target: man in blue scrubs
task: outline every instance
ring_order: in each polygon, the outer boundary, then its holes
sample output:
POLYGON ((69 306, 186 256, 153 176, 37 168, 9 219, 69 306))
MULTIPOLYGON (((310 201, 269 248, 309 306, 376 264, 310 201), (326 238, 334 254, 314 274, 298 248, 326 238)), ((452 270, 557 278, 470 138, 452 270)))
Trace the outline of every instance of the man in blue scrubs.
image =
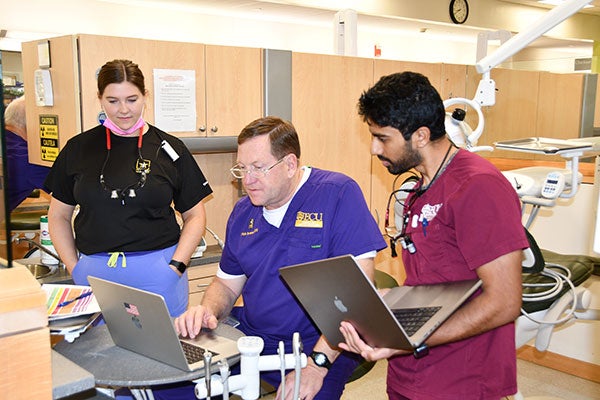
MULTIPOLYGON (((227 224, 226 241, 217 275, 207 290, 200 306, 192 307, 175 321, 176 329, 184 336, 196 337, 202 327, 215 328, 219 319, 229 314, 236 300, 242 295, 244 306, 233 308, 232 314, 240 320, 239 327, 246 335, 262 336, 266 345, 262 354, 277 354, 278 341, 284 341, 287 352, 291 352, 291 340, 294 332, 299 332, 304 346, 304 352, 309 356, 308 365, 302 372, 300 399, 340 399, 346 381, 358 364, 358 359, 350 353, 341 353, 323 338, 280 278, 278 271, 281 267, 347 254, 354 255, 368 276, 374 278, 374 256, 386 245, 357 183, 343 174, 300 166, 300 147, 297 133, 290 123, 274 117, 266 117, 254 121, 244 128, 238 138, 238 163, 230 170, 235 177, 240 179, 248 196, 237 202, 227 224)), ((262 379, 277 387, 281 383, 279 370, 261 374, 262 379)), ((280 398, 292 398, 294 371, 286 375, 286 393, 280 393, 280 398)))
POLYGON ((5 134, 7 165, 7 183, 9 210, 12 211, 36 189, 43 188, 43 184, 50 169, 50 168, 29 163, 28 156, 25 97, 23 96, 12 101, 7 107, 5 111, 5 134))

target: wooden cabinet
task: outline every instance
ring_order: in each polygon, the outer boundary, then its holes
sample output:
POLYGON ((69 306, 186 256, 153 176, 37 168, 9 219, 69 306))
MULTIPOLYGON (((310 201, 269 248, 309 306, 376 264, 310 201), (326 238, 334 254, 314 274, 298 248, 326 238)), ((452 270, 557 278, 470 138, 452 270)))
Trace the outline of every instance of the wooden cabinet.
POLYGON ((199 125, 199 129, 208 136, 237 136, 248 123, 262 116, 263 107, 262 80, 262 54, 261 49, 205 45, 205 116, 204 123, 199 125))
POLYGON ((466 98, 473 98, 473 94, 467 93, 467 65, 447 64, 442 64, 441 71, 441 77, 440 86, 437 87, 443 100, 451 98, 461 97, 466 98))
MULTIPOLYGON (((292 53, 292 119, 299 133, 302 149, 302 164, 342 172, 354 178, 360 185, 374 217, 383 233, 387 201, 392 188, 393 177, 378 159, 370 155, 370 145, 371 139, 367 126, 357 112, 357 105, 360 95, 384 75, 405 71, 423 72, 444 97, 464 97, 466 89, 466 66, 460 65, 421 63, 365 59, 350 57, 292 53)), ((400 258, 391 258, 390 250, 386 249, 378 254, 376 261, 377 268, 389 273, 401 283, 404 279, 404 269, 400 258)))
POLYGON ((558 74, 546 72, 540 72, 539 81, 539 91, 537 99, 537 115, 536 128, 537 136, 542 136, 559 139, 574 138, 579 137, 582 112, 583 96, 583 74, 558 74))
MULTIPOLYGON (((479 141, 479 145, 491 145, 495 142, 536 136, 565 139, 578 137, 581 120, 583 88, 583 74, 562 74, 534 71, 513 70, 497 68, 491 71, 491 77, 496 83, 496 105, 483 108, 485 123, 485 130, 479 141)), ((482 155, 495 157, 560 161, 562 158, 558 156, 552 158, 548 156, 502 150, 494 150, 494 152, 482 155)), ((474 94, 481 77, 473 67, 468 67, 468 76, 467 93, 474 94)))
MULTIPOLYGON (((146 89, 149 92, 143 117, 151 123, 155 120, 154 88, 153 69, 167 69, 190 70, 195 71, 197 112, 196 119, 196 126, 200 126, 204 121, 204 45, 195 43, 187 43, 173 42, 82 34, 77 36, 79 52, 79 61, 78 66, 81 79, 81 96, 82 130, 90 129, 98 124, 98 114, 101 110, 98 94, 96 76, 99 70, 106 62, 116 59, 128 59, 138 64, 144 76, 146 89)), ((193 131, 181 134, 198 134, 193 131)))
MULTIPOLYGON (((496 83, 496 105, 482 108, 485 121, 485 129, 479 140, 479 145, 492 145, 496 141, 513 139, 534 136, 536 131, 537 97, 539 90, 539 72, 510 70, 497 68, 491 72, 491 77, 496 83)), ((468 92, 474 94, 482 76, 477 73, 474 67, 469 67, 468 92)), ((493 157, 528 157, 527 153, 520 153, 495 150, 493 157)))
MULTIPOLYGON (((59 149, 73 136, 98 124, 98 116, 101 109, 98 98, 96 75, 100 67, 108 61, 116 59, 128 59, 138 64, 144 75, 148 97, 143 117, 152 124, 155 120, 154 69, 194 70, 196 111, 195 130, 187 132, 170 132, 182 137, 191 136, 236 136, 247 123, 261 116, 263 107, 262 84, 262 49, 207 45, 196 43, 173 42, 82 34, 49 39, 51 52, 51 72, 54 100, 53 107, 36 107, 34 96, 27 96, 29 149, 31 163, 50 166, 52 161, 43 161, 40 152, 40 115, 49 114, 58 116, 59 149)), ((26 88, 34 88, 34 71, 38 68, 37 41, 23 44, 24 79, 26 88)))
POLYGON ((594 122, 593 126, 597 129, 600 129, 600 79, 597 80, 596 93, 596 99, 594 111, 594 122))
POLYGON ((200 304, 206 289, 216 274, 218 267, 218 263, 212 263, 203 265, 189 267, 188 271, 189 289, 189 306, 199 305, 200 304))
POLYGON ((24 266, 15 266, 11 268, 0 268, 0 352, 2 364, 2 379, 0 379, 0 397, 4 399, 52 399, 52 378, 50 336, 49 332, 46 305, 46 296, 40 285, 29 271, 24 266))
POLYGON ((301 164, 345 173, 357 181, 363 191, 365 197, 369 202, 371 189, 371 171, 370 136, 366 125, 357 114, 357 104, 360 94, 373 83, 372 66, 374 60, 351 57, 292 53, 292 120, 298 132, 302 148, 301 164))
POLYGON ((96 125, 99 106, 95 76, 98 69, 107 61, 117 58, 127 58, 137 63, 144 74, 149 95, 145 115, 150 122, 155 120, 154 89, 153 69, 195 70, 196 98, 196 130, 188 132, 177 132, 177 136, 214 136, 219 135, 236 136, 247 123, 261 116, 262 112, 262 65, 261 49, 206 45, 197 43, 167 42, 127 38, 86 35, 79 35, 80 68, 82 79, 82 105, 84 128, 88 129, 96 125))
MULTIPOLYGON (((42 134, 40 130, 40 116, 45 115, 56 116, 59 136, 58 145, 61 149, 68 139, 81 131, 81 121, 79 87, 79 73, 75 61, 77 57, 77 42, 75 36, 64 36, 51 39, 50 44, 52 59, 52 65, 50 69, 54 101, 53 106, 37 106, 34 94, 35 85, 34 72, 38 68, 38 41, 23 43, 22 48, 23 76, 24 86, 27 93, 31 93, 26 96, 28 149, 30 163, 47 166, 52 166, 52 161, 48 161, 42 155, 42 134)), ((49 155, 53 161, 58 152, 58 148, 49 155)), ((44 145, 44 151, 48 150, 44 145)))

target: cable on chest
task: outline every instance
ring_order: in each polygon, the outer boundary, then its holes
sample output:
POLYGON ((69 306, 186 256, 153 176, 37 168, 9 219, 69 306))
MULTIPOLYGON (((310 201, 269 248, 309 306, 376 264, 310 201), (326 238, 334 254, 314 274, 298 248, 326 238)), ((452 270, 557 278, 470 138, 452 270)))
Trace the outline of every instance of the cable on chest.
MULTIPOLYGON (((142 157, 143 135, 143 127, 141 127, 139 133, 137 144, 137 152, 138 156, 135 167, 135 171, 139 176, 137 182, 128 185, 124 188, 113 187, 108 184, 105 178, 105 170, 110 158, 112 145, 110 128, 106 128, 106 145, 107 153, 100 172, 100 184, 104 190, 110 192, 111 199, 120 199, 123 206, 126 205, 126 198, 133 198, 137 197, 136 190, 143 188, 150 172, 151 161, 142 157)), ((177 161, 180 156, 166 140, 162 136, 159 132, 156 132, 161 140, 160 147, 169 157, 173 162, 177 161)))
POLYGON ((143 127, 141 127, 139 133, 137 144, 137 149, 138 157, 136 161, 135 170, 139 176, 138 181, 123 188, 118 188, 110 186, 105 179, 105 170, 110 157, 112 146, 110 129, 106 127, 106 145, 107 153, 103 164, 101 168, 99 179, 101 185, 104 190, 110 192, 111 199, 120 199, 122 205, 126 205, 125 198, 136 198, 136 190, 145 186, 147 176, 150 172, 150 160, 143 159, 141 151, 143 143, 143 127))

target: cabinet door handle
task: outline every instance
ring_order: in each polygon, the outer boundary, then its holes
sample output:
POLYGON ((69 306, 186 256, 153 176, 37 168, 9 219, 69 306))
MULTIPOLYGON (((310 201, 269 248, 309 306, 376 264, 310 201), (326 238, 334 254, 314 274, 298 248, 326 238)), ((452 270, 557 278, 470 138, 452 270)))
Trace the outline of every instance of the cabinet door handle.
POLYGON ((201 132, 205 132, 206 130, 206 126, 202 125, 203 126, 200 126, 198 130, 201 132))
POLYGON ((218 129, 218 127, 216 126, 214 126, 211 128, 211 132, 216 133, 217 133, 218 129))

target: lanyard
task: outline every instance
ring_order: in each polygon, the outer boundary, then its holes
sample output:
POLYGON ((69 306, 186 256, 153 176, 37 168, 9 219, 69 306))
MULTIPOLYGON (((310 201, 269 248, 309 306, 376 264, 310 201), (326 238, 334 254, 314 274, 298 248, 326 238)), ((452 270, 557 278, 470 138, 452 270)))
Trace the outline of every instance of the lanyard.
MULTIPOLYGON (((106 147, 109 152, 111 149, 111 133, 110 129, 106 126, 106 147)), ((140 129, 139 133, 137 146, 138 150, 138 152, 141 152, 143 137, 143 125, 140 129)), ((141 159, 141 154, 140 157, 141 159)))

